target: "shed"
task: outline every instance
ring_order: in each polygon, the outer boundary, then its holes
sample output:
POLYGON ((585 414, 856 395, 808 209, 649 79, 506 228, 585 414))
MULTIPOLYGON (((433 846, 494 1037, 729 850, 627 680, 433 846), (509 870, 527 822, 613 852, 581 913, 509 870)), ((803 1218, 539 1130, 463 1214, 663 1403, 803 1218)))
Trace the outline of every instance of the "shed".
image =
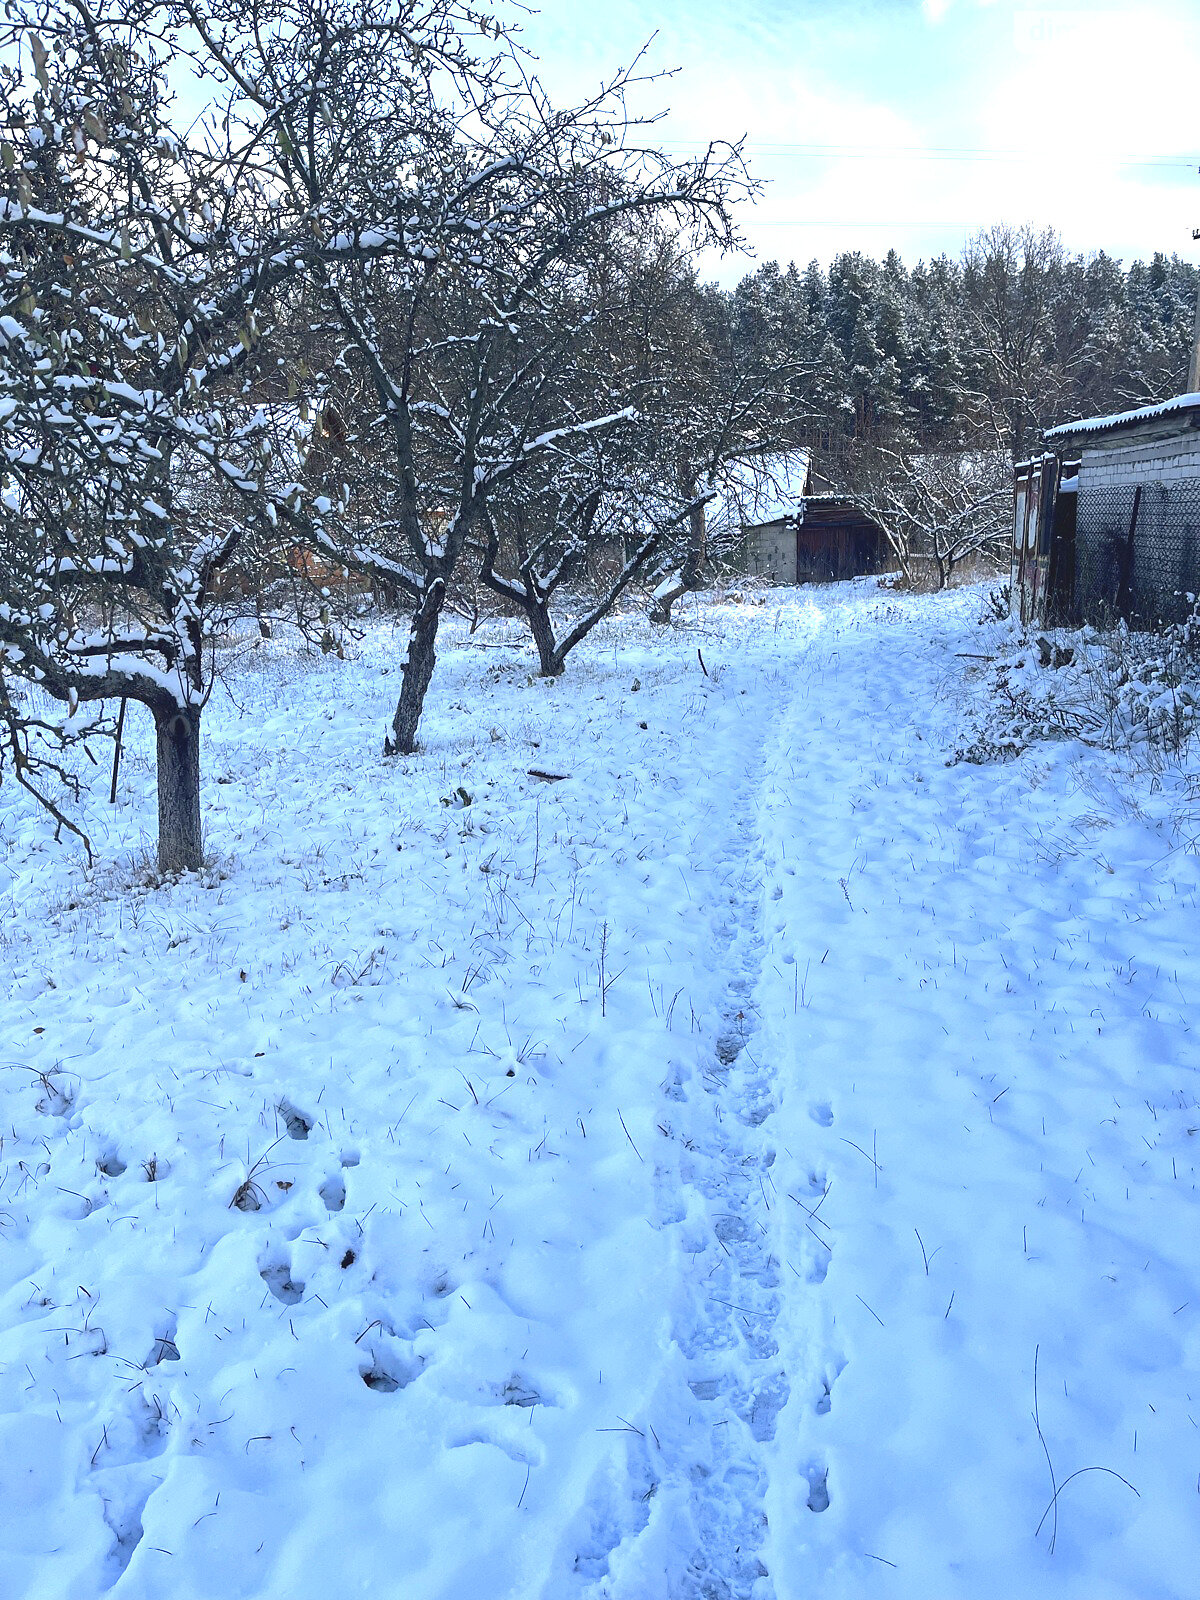
POLYGON ((1057 455, 1059 483, 1064 478, 1063 462, 1078 457, 1077 502, 1070 617, 1026 620, 1071 620, 1104 623, 1122 619, 1141 629, 1185 619, 1200 588, 1200 393, 1190 393, 1153 406, 1073 423, 1049 431, 1045 438, 1057 455))
POLYGON ((790 498, 743 515, 738 563, 745 572, 784 584, 822 583, 892 570, 894 563, 890 544, 883 529, 849 497, 812 490, 813 476, 806 463, 806 475, 790 498))
POLYGON ((807 495, 801 504, 796 527, 796 579, 798 583, 832 581, 888 571, 894 564, 890 543, 883 529, 850 498, 826 493, 807 495))

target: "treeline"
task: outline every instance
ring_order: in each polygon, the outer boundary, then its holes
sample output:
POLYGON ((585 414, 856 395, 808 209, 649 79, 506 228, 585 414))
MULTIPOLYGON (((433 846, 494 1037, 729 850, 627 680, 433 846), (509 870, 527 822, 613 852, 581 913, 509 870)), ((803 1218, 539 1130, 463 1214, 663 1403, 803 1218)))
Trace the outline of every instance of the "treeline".
POLYGON ((796 381, 810 417, 805 440, 832 454, 885 442, 946 450, 998 445, 1019 457, 1035 446, 1041 430, 1072 418, 1127 409, 1181 393, 1186 386, 1200 270, 1173 254, 1125 265, 1103 252, 1086 256, 1066 253, 1054 232, 995 226, 972 239, 957 258, 943 255, 908 269, 893 250, 881 262, 855 251, 837 255, 829 267, 765 264, 741 282, 730 296, 737 339, 751 360, 791 359, 800 368, 796 381))

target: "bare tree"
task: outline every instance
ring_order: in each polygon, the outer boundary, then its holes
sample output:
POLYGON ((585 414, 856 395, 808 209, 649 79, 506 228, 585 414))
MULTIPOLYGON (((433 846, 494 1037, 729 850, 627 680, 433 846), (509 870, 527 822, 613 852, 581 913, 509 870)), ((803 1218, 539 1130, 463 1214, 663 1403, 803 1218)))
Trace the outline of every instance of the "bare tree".
MULTIPOLYGON (((351 447, 370 459, 369 480, 338 523, 313 530, 320 548, 339 561, 391 583, 414 601, 407 654, 387 752, 411 753, 435 659, 439 619, 466 549, 487 544, 487 506, 506 514, 528 484, 534 500, 545 492, 544 463, 563 460, 581 442, 620 430, 636 413, 636 383, 620 372, 590 368, 578 358, 592 314, 589 286, 596 257, 632 217, 649 217, 720 248, 734 243, 729 203, 750 188, 737 150, 712 149, 697 161, 679 162, 636 144, 639 127, 625 108, 633 76, 622 72, 583 105, 556 111, 504 33, 491 39, 490 53, 446 46, 414 75, 405 38, 361 23, 365 0, 316 0, 306 26, 263 47, 257 37, 225 35, 220 48, 242 96, 278 107, 284 181, 304 203, 320 240, 344 252, 333 262, 327 247, 313 276, 315 302, 332 355, 315 380, 348 420, 351 447)), ((197 29, 211 29, 197 2, 182 0, 197 29)))
POLYGON ((540 496, 525 490, 508 504, 503 495, 489 502, 485 523, 486 537, 480 581, 524 616, 537 649, 541 676, 554 677, 562 674, 569 654, 612 610, 690 513, 690 506, 670 514, 660 506, 650 474, 637 472, 628 459, 612 464, 599 443, 588 459, 575 462, 575 471, 547 484, 540 496), (570 580, 576 580, 581 597, 569 626, 557 626, 552 604, 570 580))
POLYGON ((975 556, 997 563, 1006 558, 1011 536, 1011 469, 1008 454, 1002 450, 924 452, 898 447, 880 447, 859 453, 848 489, 856 501, 884 530, 904 575, 911 580, 918 562, 927 561, 934 567, 939 590, 947 585, 956 566, 975 556))
MULTIPOLYGON (((483 225, 472 209, 477 194, 504 180, 505 158, 476 160, 502 115, 494 25, 456 0, 125 0, 12 0, 0 37, 3 191, 0 195, 0 418, 5 444, 0 512, 0 641, 7 667, 68 704, 130 698, 149 707, 157 729, 160 863, 164 869, 198 866, 202 852, 199 775, 201 717, 211 686, 205 653, 225 614, 221 579, 255 539, 257 558, 286 542, 338 555, 330 524, 355 551, 352 473, 317 478, 303 437, 279 447, 280 386, 297 427, 325 378, 272 340, 278 318, 317 308, 340 333, 333 375, 347 371, 350 350, 386 433, 410 441, 426 400, 410 393, 397 409, 383 345, 374 343, 375 295, 398 278, 410 286, 408 330, 415 333, 422 288, 430 279, 497 309, 476 259, 483 225), (210 96, 204 113, 185 122, 173 101, 167 67, 184 62, 210 96)), ((417 597, 419 620, 441 605, 445 476, 417 489, 411 451, 392 485, 401 529, 424 513, 424 570, 370 550, 373 571, 417 597)), ((493 225, 509 226, 499 195, 493 225)), ((406 683, 426 665, 416 651, 406 683)))
MULTIPOLYGON (((87 0, 13 0, 0 34, 3 189, 0 199, 0 473, 0 647, 6 669, 70 706, 128 699, 148 706, 157 730, 159 865, 165 870, 197 867, 202 859, 199 728, 211 684, 205 654, 222 613, 218 580, 253 525, 269 536, 281 486, 252 397, 253 358, 281 290, 304 264, 312 236, 266 180, 261 155, 264 127, 210 117, 182 132, 167 80, 166 62, 196 46, 169 8, 134 1, 113 13, 87 0)), ((299 488, 284 485, 283 499, 298 512, 299 488)))
POLYGON ((675 260, 662 269, 664 306, 652 330, 648 386, 654 397, 647 410, 658 437, 658 495, 682 534, 673 541, 672 564, 654 594, 651 621, 668 624, 674 604, 685 593, 703 586, 709 567, 709 507, 716 500, 755 494, 769 472, 768 462, 796 443, 810 412, 797 390, 798 364, 792 354, 773 348, 748 352, 737 339, 732 303, 717 290, 700 287, 686 258, 676 252, 675 260))
POLYGON ((663 493, 664 458, 672 448, 661 423, 665 350, 680 358, 671 341, 673 305, 689 278, 681 272, 682 240, 658 226, 656 218, 640 216, 611 231, 585 266, 580 311, 572 317, 571 370, 562 379, 580 390, 623 395, 637 411, 618 426, 571 440, 539 463, 513 490, 502 490, 489 499, 481 582, 525 617, 536 645, 542 675, 560 675, 571 650, 609 613, 627 590, 674 540, 693 508, 663 493), (570 625, 557 624, 552 605, 570 588, 574 601, 570 625))

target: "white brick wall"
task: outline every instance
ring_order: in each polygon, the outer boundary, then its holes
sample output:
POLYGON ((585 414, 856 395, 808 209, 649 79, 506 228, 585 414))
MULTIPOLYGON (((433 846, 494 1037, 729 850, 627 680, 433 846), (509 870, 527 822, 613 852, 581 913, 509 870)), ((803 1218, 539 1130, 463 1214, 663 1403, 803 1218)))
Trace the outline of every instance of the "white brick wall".
POLYGON ((1200 590, 1200 430, 1158 427, 1091 441, 1083 447, 1079 478, 1077 550, 1077 599, 1085 620, 1096 620, 1124 602, 1122 573, 1128 559, 1128 542, 1136 488, 1141 490, 1127 597, 1136 626, 1180 620, 1187 608, 1181 595, 1200 590))
POLYGON ((1094 445, 1083 449, 1080 472, 1080 491, 1160 482, 1164 484, 1200 478, 1200 431, 1190 429, 1173 436, 1147 440, 1127 440, 1119 443, 1094 445))
POLYGON ((780 521, 747 529, 745 542, 747 571, 775 582, 795 584, 797 575, 796 534, 794 523, 780 521))

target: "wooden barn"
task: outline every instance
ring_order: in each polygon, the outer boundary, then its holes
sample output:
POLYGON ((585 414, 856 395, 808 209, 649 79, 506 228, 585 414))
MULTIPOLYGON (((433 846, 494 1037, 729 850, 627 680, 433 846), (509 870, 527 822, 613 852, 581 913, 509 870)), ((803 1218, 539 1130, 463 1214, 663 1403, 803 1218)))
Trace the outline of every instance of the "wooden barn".
POLYGON ((882 528, 849 498, 830 494, 806 495, 797 518, 796 537, 797 554, 796 579, 797 583, 833 581, 888 571, 895 566, 890 545, 882 528))
POLYGON ((740 555, 742 571, 782 584, 824 583, 894 570, 895 561, 885 532, 849 498, 831 493, 805 493, 792 502, 792 508, 765 521, 743 524, 740 555))

